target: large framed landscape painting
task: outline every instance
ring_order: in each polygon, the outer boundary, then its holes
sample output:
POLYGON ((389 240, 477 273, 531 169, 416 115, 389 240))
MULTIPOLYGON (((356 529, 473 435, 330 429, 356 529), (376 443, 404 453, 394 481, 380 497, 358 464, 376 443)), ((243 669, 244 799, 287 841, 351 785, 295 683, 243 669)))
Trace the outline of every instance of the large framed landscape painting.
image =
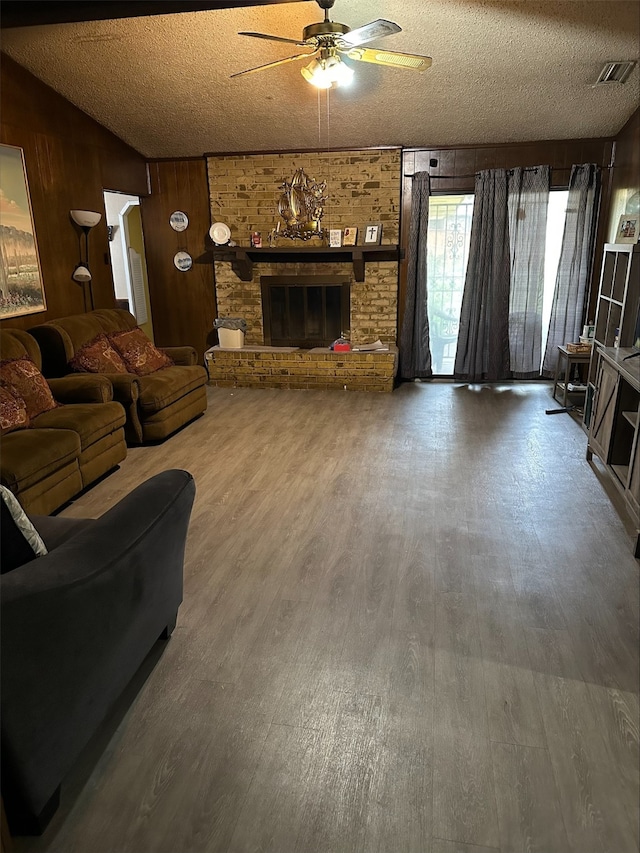
POLYGON ((0 320, 45 311, 46 305, 27 181, 22 148, 1 144, 0 149, 0 320))

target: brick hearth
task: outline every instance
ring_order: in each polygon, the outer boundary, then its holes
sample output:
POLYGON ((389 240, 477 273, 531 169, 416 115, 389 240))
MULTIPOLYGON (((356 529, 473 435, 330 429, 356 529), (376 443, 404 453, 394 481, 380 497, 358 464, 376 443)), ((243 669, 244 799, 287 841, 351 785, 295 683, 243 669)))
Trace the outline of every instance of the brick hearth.
POLYGON ((316 348, 308 350, 298 350, 291 348, 245 347, 241 349, 222 349, 217 346, 204 353, 211 385, 222 387, 281 388, 285 389, 348 390, 387 392, 393 391, 394 378, 397 371, 398 352, 396 346, 390 346, 389 352, 334 352, 326 348, 316 348))

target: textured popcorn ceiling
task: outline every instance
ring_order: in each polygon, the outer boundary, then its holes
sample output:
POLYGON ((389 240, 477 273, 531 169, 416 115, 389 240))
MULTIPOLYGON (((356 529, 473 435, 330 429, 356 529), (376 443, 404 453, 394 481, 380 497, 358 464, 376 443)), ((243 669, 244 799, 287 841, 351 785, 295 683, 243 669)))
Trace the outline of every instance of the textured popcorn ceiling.
POLYGON ((238 30, 251 30, 300 39, 303 26, 323 19, 317 4, 305 2, 137 18, 12 29, 2 32, 2 50, 147 157, 185 157, 217 152, 377 146, 386 145, 417 147, 614 136, 639 105, 640 75, 637 65, 626 84, 592 88, 605 61, 639 59, 640 0, 545 2, 530 0, 337 0, 330 18, 354 28, 378 17, 396 21, 404 31, 370 45, 432 56, 434 65, 423 74, 353 62, 356 77, 349 89, 331 90, 328 98, 304 81, 300 73, 304 60, 231 80, 231 73, 301 52, 296 46, 237 36, 238 30))

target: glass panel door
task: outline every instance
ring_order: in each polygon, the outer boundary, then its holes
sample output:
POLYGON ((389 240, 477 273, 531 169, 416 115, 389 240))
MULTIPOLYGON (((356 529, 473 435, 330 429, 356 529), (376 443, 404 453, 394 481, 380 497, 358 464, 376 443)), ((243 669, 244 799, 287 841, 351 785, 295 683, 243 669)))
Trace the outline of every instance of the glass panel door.
POLYGON ((430 197, 427 239, 427 301, 433 374, 440 376, 453 376, 461 306, 469 251, 474 195, 442 195, 430 197))

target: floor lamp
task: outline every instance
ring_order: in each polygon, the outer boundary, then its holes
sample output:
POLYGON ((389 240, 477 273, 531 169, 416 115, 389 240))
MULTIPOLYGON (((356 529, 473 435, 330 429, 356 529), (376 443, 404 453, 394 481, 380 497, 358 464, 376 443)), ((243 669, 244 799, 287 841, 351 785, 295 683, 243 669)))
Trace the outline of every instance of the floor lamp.
POLYGON ((84 254, 82 250, 82 238, 80 238, 80 259, 73 272, 71 278, 83 288, 84 306, 86 313, 87 309, 86 284, 89 286, 90 308, 92 311, 95 307, 94 303, 92 284, 91 285, 92 277, 88 264, 88 239, 89 231, 101 220, 101 214, 97 212, 85 210, 73 209, 70 213, 71 218, 76 225, 81 229, 84 235, 84 254))

